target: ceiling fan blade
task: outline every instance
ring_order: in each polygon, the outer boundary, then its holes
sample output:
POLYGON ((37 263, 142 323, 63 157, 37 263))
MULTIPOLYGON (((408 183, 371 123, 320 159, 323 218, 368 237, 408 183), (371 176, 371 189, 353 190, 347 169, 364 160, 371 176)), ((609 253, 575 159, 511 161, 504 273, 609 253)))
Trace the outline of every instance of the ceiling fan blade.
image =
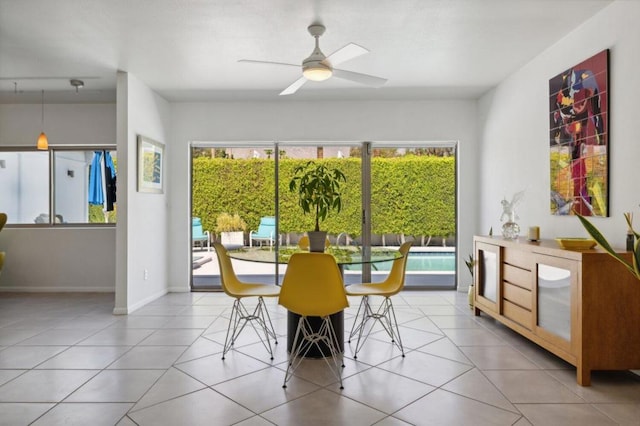
POLYGON ((333 76, 362 84, 373 87, 380 87, 386 83, 388 80, 383 78, 360 73, 337 69, 333 68, 333 76))
POLYGON ((295 82, 285 89, 279 94, 280 96, 293 94, 294 93, 308 81, 305 77, 300 77, 299 79, 295 81, 295 82))
POLYGON ((260 64, 275 65, 291 66, 295 67, 300 68, 300 64, 293 64, 277 62, 253 60, 242 59, 237 62, 250 63, 260 64))
POLYGON ((338 65, 344 62, 362 55, 370 52, 369 50, 363 47, 353 43, 350 43, 345 46, 341 48, 329 55, 326 59, 330 62, 332 66, 338 65))

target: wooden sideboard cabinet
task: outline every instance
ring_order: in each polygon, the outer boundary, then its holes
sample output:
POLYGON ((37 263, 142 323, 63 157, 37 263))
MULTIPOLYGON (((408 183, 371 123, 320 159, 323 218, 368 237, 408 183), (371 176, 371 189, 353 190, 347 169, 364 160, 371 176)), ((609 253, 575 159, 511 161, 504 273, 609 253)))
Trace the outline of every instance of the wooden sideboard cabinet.
MULTIPOLYGON (((598 248, 580 251, 561 249, 555 240, 527 241, 523 239, 510 241, 497 237, 475 236, 474 240, 475 274, 474 310, 476 316, 483 312, 575 366, 577 370, 577 384, 589 386, 592 370, 617 370, 640 369, 640 282, 620 263, 598 248)), ((631 260, 631 252, 620 251, 621 256, 631 260)))

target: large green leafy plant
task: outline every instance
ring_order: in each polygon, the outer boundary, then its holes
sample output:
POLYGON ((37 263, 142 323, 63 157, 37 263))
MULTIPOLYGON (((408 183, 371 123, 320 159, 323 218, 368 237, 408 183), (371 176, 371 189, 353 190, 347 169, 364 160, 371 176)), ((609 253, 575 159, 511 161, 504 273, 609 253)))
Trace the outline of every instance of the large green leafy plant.
POLYGON ((609 254, 624 265, 639 281, 640 279, 640 270, 639 266, 640 262, 640 251, 638 250, 640 239, 640 234, 633 229, 632 224, 631 213, 625 213, 624 216, 630 231, 634 234, 635 242, 633 248, 633 257, 631 263, 618 254, 600 231, 587 219, 583 216, 578 214, 577 216, 586 230, 593 239, 609 254))
POLYGON ((346 182, 346 177, 339 169, 335 168, 331 169, 324 165, 310 161, 294 170, 294 175, 289 184, 289 191, 298 193, 298 204, 302 209, 305 214, 311 214, 315 215, 315 232, 320 231, 319 222, 325 220, 328 214, 332 209, 339 213, 342 208, 341 193, 340 188, 341 182, 346 182))

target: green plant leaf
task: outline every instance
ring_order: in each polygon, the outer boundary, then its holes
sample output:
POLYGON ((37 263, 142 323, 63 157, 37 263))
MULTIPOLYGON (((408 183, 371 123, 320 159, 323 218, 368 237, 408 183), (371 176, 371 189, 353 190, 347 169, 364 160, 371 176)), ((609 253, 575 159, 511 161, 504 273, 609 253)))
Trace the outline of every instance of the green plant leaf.
POLYGON ((597 228, 588 220, 584 216, 577 214, 578 219, 579 219, 586 230, 595 241, 609 254, 616 259, 622 263, 631 273, 640 278, 638 274, 637 268, 624 259, 617 253, 615 251, 607 240, 597 228))
POLYGON ((636 238, 634 245, 633 258, 633 264, 636 276, 640 279, 640 251, 639 249, 640 239, 636 238))
POLYGON ((631 213, 624 213, 624 216, 629 228, 633 233, 636 239, 640 238, 640 234, 635 231, 632 226, 632 218, 631 213))

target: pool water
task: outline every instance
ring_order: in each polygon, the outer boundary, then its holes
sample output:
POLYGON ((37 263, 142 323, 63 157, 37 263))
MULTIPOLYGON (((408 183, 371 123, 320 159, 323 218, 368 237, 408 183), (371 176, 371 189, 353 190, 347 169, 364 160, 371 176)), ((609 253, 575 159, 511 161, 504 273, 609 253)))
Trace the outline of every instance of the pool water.
MULTIPOLYGON (((406 271, 417 272, 455 272, 455 252, 410 252, 406 269, 406 271)), ((393 262, 391 261, 372 264, 372 271, 389 271, 393 262)), ((350 271, 361 271, 361 265, 358 264, 354 265, 345 265, 345 270, 350 271)))

